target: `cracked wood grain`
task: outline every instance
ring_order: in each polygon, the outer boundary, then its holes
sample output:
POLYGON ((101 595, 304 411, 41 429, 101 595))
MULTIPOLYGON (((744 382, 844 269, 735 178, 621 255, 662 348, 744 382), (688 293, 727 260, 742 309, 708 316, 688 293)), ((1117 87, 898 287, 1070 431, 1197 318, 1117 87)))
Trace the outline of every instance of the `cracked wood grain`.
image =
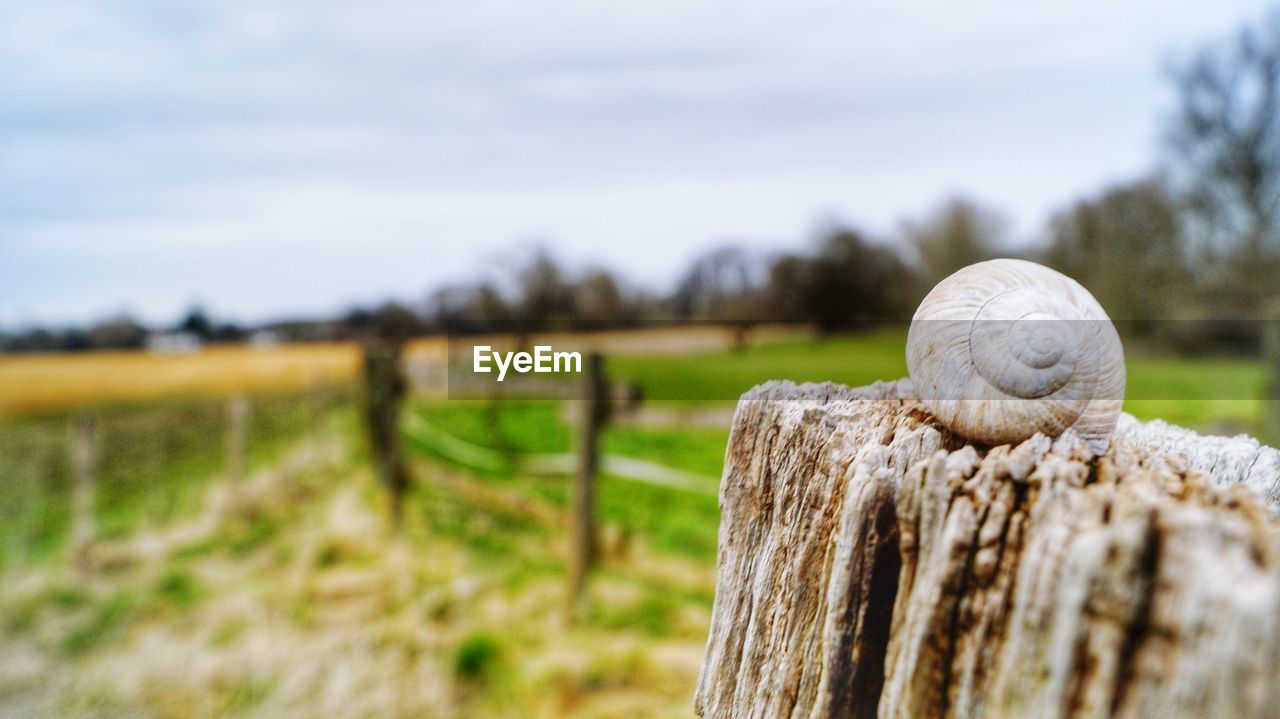
POLYGON ((1247 438, 1203 437, 1169 425, 1123 418, 1108 454, 1096 459, 1071 433, 1054 441, 1039 435, 1016 446, 985 448, 967 445, 941 428, 913 400, 909 380, 860 388, 770 382, 746 394, 738 406, 726 456, 715 607, 694 707, 706 717, 1280 717, 1280 454, 1247 438))

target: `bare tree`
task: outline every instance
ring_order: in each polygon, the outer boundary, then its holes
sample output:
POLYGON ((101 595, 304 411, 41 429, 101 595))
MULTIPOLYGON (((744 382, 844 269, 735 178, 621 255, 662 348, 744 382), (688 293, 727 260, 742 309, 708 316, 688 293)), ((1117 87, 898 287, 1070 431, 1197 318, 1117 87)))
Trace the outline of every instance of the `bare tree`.
POLYGON ((803 322, 812 320, 806 295, 813 275, 812 260, 800 256, 787 254, 774 259, 769 268, 766 297, 767 319, 788 322, 803 322))
POLYGON ((608 270, 598 269, 588 272, 575 286, 575 318, 595 323, 609 322, 617 326, 637 319, 634 303, 630 302, 623 292, 614 276, 608 270))
POLYGON ((517 279, 520 295, 519 315, 521 319, 534 325, 572 317, 574 309, 573 288, 554 258, 544 250, 539 250, 528 263, 518 270, 517 279))
POLYGON ((674 297, 677 314, 686 317, 726 320, 756 320, 756 267, 746 250, 735 246, 721 246, 696 259, 679 284, 674 297))
POLYGON ((1004 241, 1005 224, 999 216, 966 199, 952 198, 923 223, 908 223, 905 228, 907 244, 915 253, 921 279, 928 288, 955 271, 970 264, 995 257, 1004 241))
POLYGON ((98 322, 89 328, 88 333, 89 342, 94 348, 105 348, 132 349, 144 346, 148 330, 132 318, 126 315, 119 316, 98 322))
POLYGON ((487 324, 506 322, 511 319, 511 310, 503 296, 492 284, 482 283, 473 289, 467 305, 469 312, 478 320, 487 324))
POLYGON ((1094 294, 1112 317, 1133 322, 1138 330, 1149 330, 1155 320, 1172 317, 1179 308, 1194 305, 1194 291, 1183 256, 1184 242, 1177 204, 1159 180, 1153 178, 1115 187, 1096 198, 1078 201, 1071 208, 1052 217, 1049 226, 1050 244, 1045 258, 1048 264, 1081 282, 1094 294))
POLYGON ((918 301, 914 288, 917 278, 892 248, 872 242, 859 231, 837 227, 824 234, 820 240, 817 254, 812 258, 790 255, 777 258, 770 267, 767 295, 771 318, 812 322, 822 332, 862 329, 875 324, 909 317, 912 303, 918 301))
POLYGON ((1168 139, 1176 157, 1175 176, 1187 189, 1191 222, 1199 250, 1211 261, 1201 264, 1202 279, 1214 284, 1233 311, 1256 313, 1262 297, 1269 293, 1280 265, 1280 133, 1280 15, 1272 15, 1259 26, 1242 28, 1232 42, 1206 47, 1190 63, 1176 70, 1174 77, 1181 101, 1168 139))

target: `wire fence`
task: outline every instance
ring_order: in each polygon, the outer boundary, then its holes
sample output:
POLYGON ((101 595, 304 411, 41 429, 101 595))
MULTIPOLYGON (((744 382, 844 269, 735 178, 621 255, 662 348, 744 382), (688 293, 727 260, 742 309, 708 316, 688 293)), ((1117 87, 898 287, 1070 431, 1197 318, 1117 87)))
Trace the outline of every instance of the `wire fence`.
MULTIPOLYGON (((404 430, 415 439, 431 449, 433 453, 455 465, 484 472, 510 472, 538 476, 570 476, 576 471, 577 456, 571 453, 516 453, 498 450, 470 443, 454 436, 428 422, 417 414, 409 414, 405 422, 404 430)), ((713 497, 718 496, 718 478, 690 472, 643 459, 616 454, 604 453, 601 457, 601 468, 602 473, 633 481, 713 497)))
POLYGON ((154 526, 199 509, 204 485, 213 477, 239 478, 252 468, 271 463, 285 445, 315 431, 332 410, 351 401, 353 386, 336 385, 299 393, 270 393, 106 406, 14 418, 0 424, 0 569, 46 557, 74 538, 76 544, 126 535, 144 526, 154 526))

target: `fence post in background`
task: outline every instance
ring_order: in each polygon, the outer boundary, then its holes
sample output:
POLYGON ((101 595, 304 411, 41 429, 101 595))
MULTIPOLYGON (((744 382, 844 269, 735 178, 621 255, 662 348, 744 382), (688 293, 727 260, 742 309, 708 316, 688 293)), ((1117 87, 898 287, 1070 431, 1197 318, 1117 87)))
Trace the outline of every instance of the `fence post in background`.
POLYGON ((90 415, 81 415, 74 420, 70 437, 70 456, 73 475, 71 506, 71 535, 73 556, 77 567, 83 571, 90 568, 90 554, 96 531, 94 515, 95 511, 94 483, 97 466, 98 442, 96 420, 90 415))
POLYGON ((328 390, 322 371, 314 365, 309 367, 307 378, 307 407, 309 415, 309 423, 307 447, 310 461, 318 462, 321 454, 322 438, 324 431, 325 408, 329 397, 325 394, 328 390))
POLYGON ((585 609, 587 579, 596 554, 596 532, 594 512, 594 491, 599 468, 599 433, 606 418, 608 399, 601 355, 593 352, 584 355, 578 407, 577 466, 573 499, 573 529, 570 562, 569 616, 571 621, 581 617, 585 609))
POLYGON ((1270 305, 1264 320, 1264 359, 1267 369, 1267 386, 1263 406, 1264 421, 1263 434, 1263 441, 1273 446, 1280 447, 1280 299, 1270 305))
POLYGON ((406 385, 400 365, 401 343, 375 339, 366 344, 364 368, 366 421, 369 429, 370 446, 379 480, 387 488, 392 528, 399 530, 402 520, 404 494, 407 488, 409 477, 400 442, 398 420, 406 385))
POLYGON ((246 475, 246 465, 248 427, 251 406, 248 398, 242 394, 236 394, 229 398, 227 404, 227 472, 229 480, 236 484, 241 483, 246 475))
POLYGON ((745 351, 749 347, 751 326, 749 322, 738 321, 733 323, 731 329, 732 336, 731 341, 731 350, 738 353, 745 351))

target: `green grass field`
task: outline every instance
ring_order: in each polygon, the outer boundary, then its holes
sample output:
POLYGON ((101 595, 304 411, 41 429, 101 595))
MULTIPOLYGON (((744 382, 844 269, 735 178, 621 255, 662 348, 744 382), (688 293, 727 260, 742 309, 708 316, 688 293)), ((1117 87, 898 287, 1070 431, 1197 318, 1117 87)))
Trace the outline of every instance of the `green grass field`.
MULTIPOLYGON (((855 386, 907 376, 904 333, 884 332, 857 336, 842 336, 822 340, 768 344, 741 352, 726 352, 688 357, 613 357, 608 362, 610 376, 638 382, 650 396, 681 403, 731 402, 752 386, 771 379, 785 379, 797 382, 834 382, 855 386)), ((1191 428, 1251 432, 1258 428, 1266 371, 1260 361, 1240 359, 1176 358, 1130 353, 1126 360, 1127 382, 1125 409, 1142 420, 1159 418, 1191 428)))
MULTIPOLYGON (((675 553, 702 560, 714 557, 719 511, 714 497, 656 487, 605 473, 597 490, 601 518, 646 538, 659 551, 675 553)), ((515 454, 571 452, 573 445, 571 428, 562 422, 559 403, 548 401, 467 401, 425 404, 413 409, 434 426, 447 429, 450 434, 471 444, 515 454)), ((719 479, 729 429, 610 427, 602 436, 602 451, 652 461, 662 465, 719 479)), ((569 486, 565 477, 518 477, 502 471, 479 471, 489 481, 506 485, 562 508, 567 507, 569 486)), ((430 444, 411 435, 406 436, 411 450, 440 463, 449 461, 430 444)))
POLYGON ((657 356, 611 357, 607 360, 610 376, 638 382, 649 396, 682 402, 732 402, 752 386, 771 379, 783 379, 799 382, 817 382, 830 381, 855 386, 902 377, 907 374, 904 351, 905 336, 895 332, 807 341, 771 343, 749 348, 739 352, 721 352, 690 356, 657 356))

